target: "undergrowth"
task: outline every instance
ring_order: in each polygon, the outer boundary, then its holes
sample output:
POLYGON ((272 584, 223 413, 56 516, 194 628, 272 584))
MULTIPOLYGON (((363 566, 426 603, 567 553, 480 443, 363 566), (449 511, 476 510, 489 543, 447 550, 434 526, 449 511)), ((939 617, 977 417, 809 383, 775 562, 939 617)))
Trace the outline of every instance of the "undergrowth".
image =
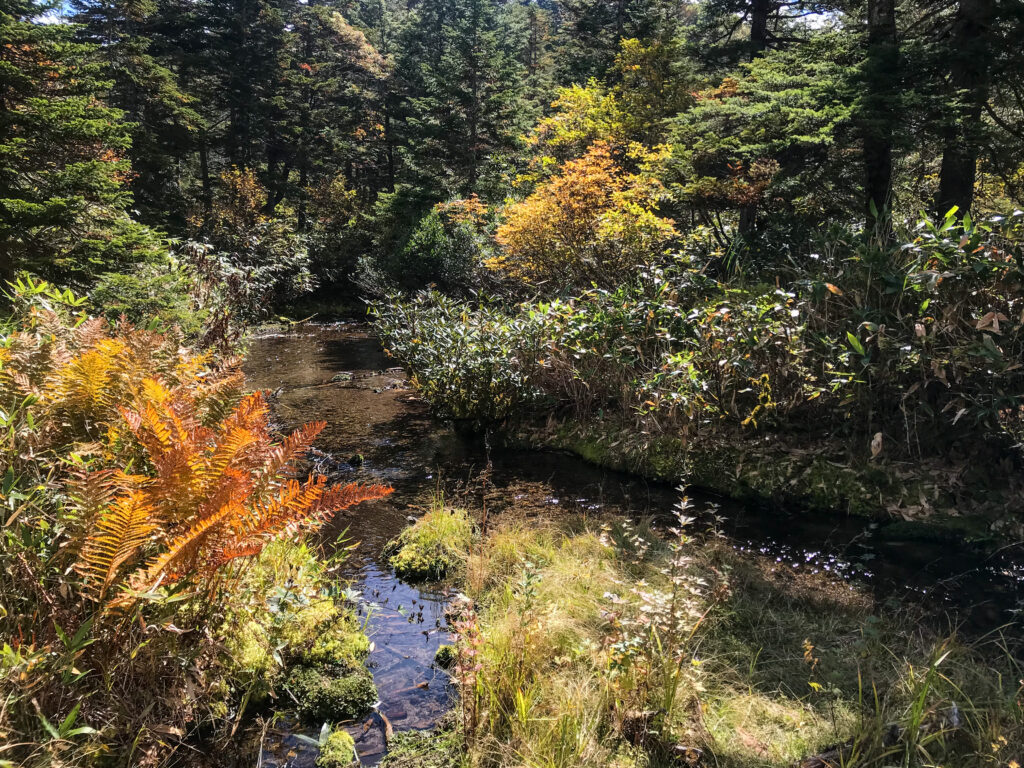
MULTIPOLYGON (((872 506, 911 519, 976 515, 997 536, 1017 536, 1024 524, 1017 513, 1024 390, 1024 373, 1018 362, 1024 347, 1024 324, 1019 297, 1022 272, 1018 258, 1024 214, 978 222, 951 216, 900 227, 898 244, 835 234, 810 260, 781 265, 769 276, 712 277, 701 262, 681 252, 639 264, 613 288, 601 287, 519 302, 512 297, 458 300, 430 290, 411 297, 393 296, 370 307, 385 347, 411 371, 415 384, 439 414, 490 428, 595 425, 654 461, 661 445, 671 444, 697 455, 752 445, 787 464, 827 451, 851 471, 850 491, 830 500, 834 506, 865 506, 881 472, 891 501, 872 506)), ((815 488, 784 487, 809 506, 817 501, 815 488)), ((698 482, 684 467, 672 480, 698 482)))
MULTIPOLYGON (((0 762, 37 766, 82 765, 105 759, 133 765, 157 765, 190 748, 189 740, 226 738, 235 733, 251 700, 274 692, 283 669, 297 664, 314 665, 332 680, 365 680, 365 639, 350 613, 330 595, 326 573, 316 554, 298 542, 338 510, 391 492, 382 486, 330 486, 322 475, 301 476, 299 468, 322 423, 308 425, 279 441, 271 434, 268 409, 261 393, 243 394, 244 380, 233 360, 189 350, 179 337, 85 316, 82 299, 41 282, 21 281, 10 297, 15 313, 0 329, 0 453, 4 518, 0 540, 0 762)), ((363 684, 357 706, 372 704, 363 684)))
POLYGON ((1012 628, 971 642, 931 631, 907 605, 878 605, 861 589, 823 575, 799 574, 789 566, 735 551, 712 535, 690 538, 685 500, 672 530, 643 521, 567 518, 551 521, 492 518, 492 531, 472 543, 462 571, 463 594, 451 605, 456 640, 453 676, 459 695, 456 716, 436 744, 411 737, 385 765, 560 766, 624 766, 713 765, 736 768, 763 768, 802 765, 884 768, 1010 766, 1024 758, 1024 670, 1016 659, 1012 628), (466 751, 451 748, 460 739, 466 751))

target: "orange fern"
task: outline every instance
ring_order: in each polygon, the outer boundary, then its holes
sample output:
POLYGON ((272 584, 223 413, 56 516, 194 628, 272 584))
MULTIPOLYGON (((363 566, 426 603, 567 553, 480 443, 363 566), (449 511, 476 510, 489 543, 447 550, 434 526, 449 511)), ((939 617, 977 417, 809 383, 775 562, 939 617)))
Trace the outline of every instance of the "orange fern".
POLYGON ((99 515, 96 524, 98 531, 90 536, 80 554, 77 566, 80 573, 87 578, 95 592, 96 599, 102 601, 111 587, 115 584, 122 566, 136 558, 151 540, 152 533, 156 530, 158 522, 150 501, 144 492, 133 491, 118 499, 99 515))
POLYGON ((325 476, 313 475, 303 482, 294 478, 295 469, 326 424, 321 422, 305 425, 276 444, 269 438, 268 409, 260 392, 241 398, 227 415, 208 427, 201 422, 194 387, 169 387, 155 378, 141 380, 133 408, 121 408, 123 423, 146 457, 150 475, 133 478, 129 488, 96 516, 98 532, 88 535, 80 556, 80 571, 98 586, 94 594, 101 601, 122 578, 137 591, 149 591, 162 584, 186 580, 210 580, 225 563, 259 554, 268 541, 315 529, 340 509, 387 495, 392 490, 381 485, 330 487, 325 476))

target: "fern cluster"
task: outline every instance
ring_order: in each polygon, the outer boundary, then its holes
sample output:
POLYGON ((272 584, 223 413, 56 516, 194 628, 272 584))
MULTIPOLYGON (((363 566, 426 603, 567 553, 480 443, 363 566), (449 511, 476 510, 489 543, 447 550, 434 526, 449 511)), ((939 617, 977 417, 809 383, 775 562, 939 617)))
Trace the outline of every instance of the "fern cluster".
POLYGON ((185 690, 199 687, 203 669, 218 652, 205 641, 245 567, 271 540, 292 539, 321 525, 336 511, 391 493, 383 485, 329 485, 324 476, 300 473, 301 462, 325 423, 310 423, 278 441, 272 433, 263 393, 246 393, 238 362, 188 350, 177 336, 78 315, 74 298, 39 290, 0 334, 0 495, 6 522, 0 533, 0 641, 5 644, 0 663, 0 692, 9 706, 0 712, 0 734, 24 734, 60 716, 77 694, 107 702, 88 711, 113 726, 130 715, 131 706, 113 703, 131 687, 126 680, 161 680, 171 689, 167 701, 190 699, 180 693, 182 666, 159 661, 160 646, 190 659, 195 679, 185 690), (171 640, 154 644, 161 631, 171 640))

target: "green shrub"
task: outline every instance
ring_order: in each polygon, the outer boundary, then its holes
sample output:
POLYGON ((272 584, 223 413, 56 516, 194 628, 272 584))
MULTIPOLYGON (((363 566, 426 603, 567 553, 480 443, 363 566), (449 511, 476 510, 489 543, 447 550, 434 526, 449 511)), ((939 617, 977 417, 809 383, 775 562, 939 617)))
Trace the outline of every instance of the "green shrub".
POLYGON ((111 321, 123 316, 135 325, 149 325, 155 320, 162 326, 178 325, 188 337, 195 337, 201 329, 206 312, 195 308, 190 300, 191 282, 186 273, 170 261, 166 266, 149 263, 141 265, 129 273, 105 273, 90 292, 90 303, 111 321))
POLYGON ((881 248, 833 231, 827 257, 794 265, 770 284, 714 281, 683 259, 666 267, 641 270, 615 290, 592 289, 570 299, 527 302, 507 310, 490 301, 458 302, 433 292, 374 305, 375 321, 388 349, 410 368, 425 397, 444 415, 483 422, 550 414, 552 404, 582 419, 616 413, 645 433, 719 432, 740 440, 743 433, 770 431, 840 435, 863 457, 877 431, 883 430, 887 457, 943 456, 953 443, 968 444, 975 453, 993 456, 1019 443, 1024 432, 1024 327, 1015 295, 1024 281, 1024 264, 1018 256, 1024 236, 1024 213, 986 222, 954 219, 920 222, 899 246, 881 248))
POLYGON ((437 291, 421 293, 406 303, 396 296, 370 306, 376 327, 389 351, 411 369, 416 384, 438 412, 447 417, 485 424, 503 420, 535 404, 544 395, 533 382, 540 353, 542 327, 537 316, 522 314, 509 316, 498 306, 483 302, 474 309, 437 291))
POLYGON ((471 228, 464 224, 447 224, 435 207, 422 219, 412 233, 407 243, 388 264, 389 271, 403 288, 419 288, 431 283, 446 291, 458 290, 469 282, 473 270, 479 261, 479 248, 471 228))

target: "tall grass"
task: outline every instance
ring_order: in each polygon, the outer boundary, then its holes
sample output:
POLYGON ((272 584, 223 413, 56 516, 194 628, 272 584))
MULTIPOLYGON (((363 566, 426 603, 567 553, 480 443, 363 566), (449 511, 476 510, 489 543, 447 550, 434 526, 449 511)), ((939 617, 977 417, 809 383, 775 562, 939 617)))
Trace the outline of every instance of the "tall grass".
MULTIPOLYGON (((1024 673, 1007 640, 999 634, 972 643, 930 631, 910 606, 880 608, 866 592, 824 574, 802 574, 773 560, 736 552, 714 537, 695 542, 680 525, 671 530, 621 519, 605 523, 592 519, 518 520, 510 514, 492 520, 488 536, 474 539, 460 574, 464 593, 452 607, 458 661, 453 674, 459 693, 456 730, 465 748, 446 753, 449 764, 510 767, 649 766, 701 764, 737 768, 793 766, 895 768, 1010 766, 1024 757, 1024 673)), ((676 513, 685 525, 686 503, 676 513)))

